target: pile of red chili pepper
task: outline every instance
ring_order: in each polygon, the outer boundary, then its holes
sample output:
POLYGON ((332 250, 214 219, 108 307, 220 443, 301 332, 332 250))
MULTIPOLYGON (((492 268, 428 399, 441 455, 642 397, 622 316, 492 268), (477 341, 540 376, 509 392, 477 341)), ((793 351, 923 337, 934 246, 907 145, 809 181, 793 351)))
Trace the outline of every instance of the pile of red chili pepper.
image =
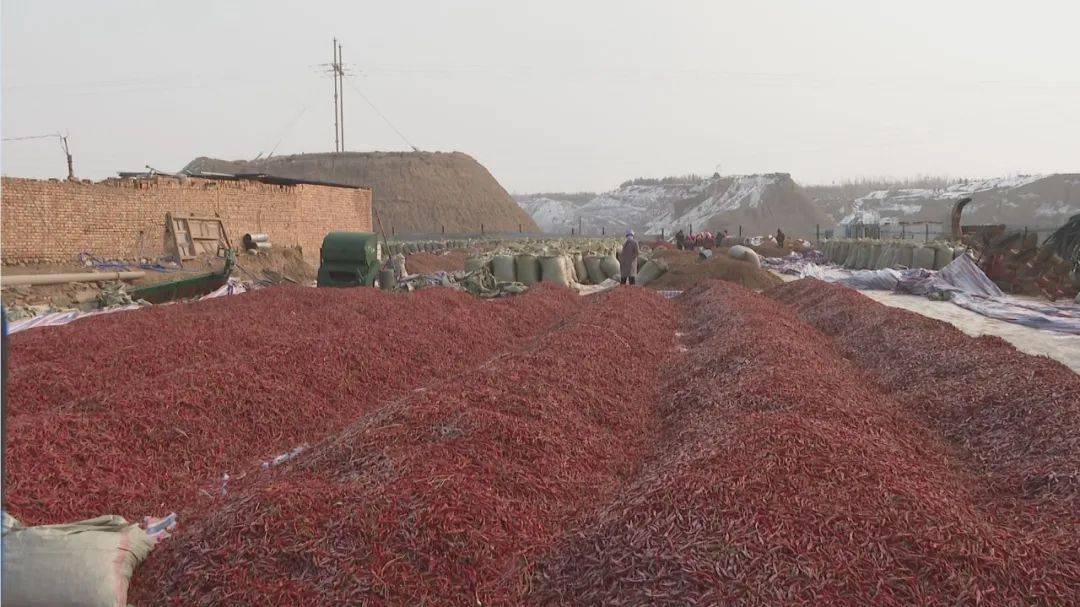
POLYGON ((143 604, 250 604, 254 605, 445 604, 497 605, 518 604, 529 594, 534 563, 580 514, 602 503, 635 472, 656 436, 655 408, 665 357, 675 352, 675 307, 650 290, 625 288, 589 298, 583 308, 552 329, 467 372, 370 411, 341 433, 269 472, 219 509, 169 541, 140 572, 136 600, 143 604))
POLYGON ((60 327, 37 329, 12 336, 5 467, 6 509, 27 523, 68 522, 107 513, 133 518, 179 512, 183 522, 221 497, 225 473, 234 479, 270 458, 338 431, 375 405, 470 369, 547 327, 580 306, 579 298, 568 291, 545 286, 521 297, 491 302, 443 289, 426 290, 407 296, 388 295, 372 289, 333 290, 283 287, 189 304, 161 306, 82 320, 60 327))
MULTIPOLYGON (((1048 357, 1025 355, 993 335, 973 338, 946 323, 877 303, 853 290, 813 280, 802 280, 773 289, 768 295, 791 306, 800 317, 830 337, 841 355, 857 363, 873 383, 940 436, 950 448, 956 465, 976 476, 979 505, 1045 536, 1039 540, 1065 554, 1080 555, 1080 383, 1080 376, 1048 357)), ((1080 573, 1073 586, 1080 589, 1080 573)))
MULTIPOLYGON (((956 459, 956 448, 917 410, 878 387, 872 377, 842 356, 850 352, 798 318, 790 307, 729 283, 714 283, 680 298, 686 357, 669 373, 661 408, 663 430, 654 458, 617 496, 579 524, 545 558, 532 581, 530 601, 537 604, 609 605, 954 605, 1075 604, 1080 573, 1080 555, 1075 551, 1076 517, 1061 513, 1056 526, 1019 524, 1013 512, 998 510, 983 498, 982 476, 956 459)), ((863 332, 861 348, 871 349, 893 333, 883 327, 882 332, 863 332)), ((1061 391, 1076 385, 1059 377, 1061 391)), ((950 367, 942 357, 938 374, 950 367)))
POLYGON ((274 289, 219 300, 101 317, 14 336, 8 432, 8 507, 21 519, 52 522, 112 512, 133 516, 181 510, 181 528, 136 571, 131 601, 138 605, 240 604, 261 605, 692 605, 1076 605, 1080 571, 1080 377, 1050 359, 1022 354, 997 338, 970 338, 951 326, 876 303, 845 288, 804 279, 758 295, 732 283, 708 282, 669 302, 644 289, 624 287, 585 299, 545 285, 517 298, 490 303, 440 289, 396 297, 369 290, 274 289), (307 448, 263 469, 258 463, 300 445, 307 448))

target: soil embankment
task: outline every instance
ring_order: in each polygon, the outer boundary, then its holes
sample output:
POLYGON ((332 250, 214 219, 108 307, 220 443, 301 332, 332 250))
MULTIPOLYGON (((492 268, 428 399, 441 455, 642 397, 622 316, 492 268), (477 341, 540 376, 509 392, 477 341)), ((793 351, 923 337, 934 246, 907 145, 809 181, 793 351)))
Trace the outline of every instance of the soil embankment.
POLYGON ((304 154, 249 161, 231 161, 202 157, 195 159, 184 168, 187 172, 261 173, 284 178, 320 181, 372 188, 374 207, 385 230, 399 234, 460 234, 487 232, 539 232, 536 223, 517 204, 486 168, 470 156, 460 152, 349 152, 340 153, 304 154))

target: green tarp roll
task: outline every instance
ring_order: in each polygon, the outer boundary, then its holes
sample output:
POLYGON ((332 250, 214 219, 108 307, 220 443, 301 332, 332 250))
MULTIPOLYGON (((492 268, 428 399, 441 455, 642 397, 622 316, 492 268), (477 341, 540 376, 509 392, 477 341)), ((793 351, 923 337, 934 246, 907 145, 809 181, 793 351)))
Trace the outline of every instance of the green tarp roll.
POLYGON ((566 271, 567 265, 564 256, 543 256, 539 258, 541 282, 555 284, 566 287, 570 286, 566 271))
POLYGON ((600 259, 600 268, 606 278, 613 278, 618 279, 620 276, 620 268, 619 261, 614 254, 605 256, 600 259))
POLYGON ((466 259, 465 264, 465 271, 471 272, 483 269, 487 264, 487 260, 482 257, 474 256, 466 259))
POLYGON ((529 254, 520 254, 515 257, 515 268, 517 281, 527 286, 531 286, 540 281, 539 270, 539 264, 536 256, 529 254))
POLYGON ((495 255, 492 259, 492 272, 498 282, 515 282, 516 278, 514 257, 510 255, 495 255))
POLYGON ((668 270, 667 266, 662 260, 654 259, 646 262, 641 268, 636 277, 636 283, 640 285, 645 285, 664 274, 668 270))
POLYGON ((575 280, 580 283, 585 284, 589 283, 590 281, 584 261, 583 256, 580 252, 575 252, 573 255, 573 263, 575 271, 575 280))
POLYGON ((586 268, 588 279, 591 284, 597 285, 603 282, 606 277, 601 267, 601 257, 599 256, 590 255, 585 257, 583 261, 586 268))

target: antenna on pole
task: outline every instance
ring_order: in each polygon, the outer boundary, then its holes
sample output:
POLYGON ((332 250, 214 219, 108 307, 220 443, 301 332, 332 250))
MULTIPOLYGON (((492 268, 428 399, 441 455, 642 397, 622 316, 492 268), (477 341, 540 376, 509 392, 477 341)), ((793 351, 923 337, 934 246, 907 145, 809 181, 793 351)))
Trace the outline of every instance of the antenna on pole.
POLYGON ((333 87, 335 144, 334 152, 345 152, 344 111, 344 94, 346 69, 343 60, 343 50, 341 44, 335 36, 332 40, 332 61, 327 64, 319 64, 318 68, 323 68, 331 74, 334 82, 333 87))
POLYGON ((345 152, 344 110, 344 68, 341 43, 337 43, 337 77, 339 82, 340 94, 340 118, 339 122, 340 128, 340 151, 345 152))
POLYGON ((339 68, 339 63, 338 56, 339 46, 335 36, 332 47, 333 55, 331 69, 333 73, 334 99, 334 118, 335 140, 335 152, 341 152, 339 120, 339 80, 338 76, 339 68))

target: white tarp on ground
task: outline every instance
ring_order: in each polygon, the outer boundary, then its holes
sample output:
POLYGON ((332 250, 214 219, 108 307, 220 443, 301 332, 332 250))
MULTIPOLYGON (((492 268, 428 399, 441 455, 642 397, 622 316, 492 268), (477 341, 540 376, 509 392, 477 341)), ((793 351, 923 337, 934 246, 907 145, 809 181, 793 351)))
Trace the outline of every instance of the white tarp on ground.
POLYGON ((28 329, 39 327, 64 325, 80 318, 136 309, 143 307, 137 303, 115 308, 85 312, 77 310, 60 311, 20 320, 8 322, 8 333, 11 334, 28 329))
POLYGON ((956 305, 988 317, 1035 328, 1080 336, 1080 304, 1037 302, 1004 294, 965 253, 937 272, 923 269, 885 270, 851 270, 832 265, 819 265, 796 254, 782 258, 770 258, 765 260, 766 267, 780 273, 805 277, 811 277, 861 290, 880 290, 947 299, 956 305))
POLYGON ((247 292, 255 289, 256 287, 250 283, 240 281, 234 278, 229 278, 226 283, 217 289, 199 298, 199 301, 229 295, 233 295, 247 292))
POLYGON ((988 317, 1031 327, 1075 335, 1080 335, 1080 306, 1074 303, 1060 304, 1045 302, 1033 302, 1007 296, 997 297, 987 297, 960 292, 952 294, 950 301, 956 305, 988 317))
POLYGON ((902 271, 889 268, 877 270, 852 270, 831 264, 821 264, 806 260, 794 253, 784 258, 767 258, 762 265, 779 273, 814 278, 827 282, 838 283, 862 290, 893 290, 905 275, 902 271))
POLYGON ((944 301, 936 301, 923 297, 878 290, 861 291, 866 296, 885 305, 905 309, 922 315, 949 323, 971 336, 992 335, 1005 340, 1021 351, 1029 354, 1046 356, 1064 364, 1074 371, 1080 374, 1080 335, 1048 331, 992 318, 944 301))
MULTIPOLYGON (((141 304, 131 304, 123 306, 92 311, 68 310, 49 313, 29 318, 8 322, 8 333, 12 334, 23 330, 40 327, 65 325, 76 320, 99 315, 138 309, 145 306, 141 304)), ((223 296, 243 293, 258 288, 253 285, 230 277, 226 284, 211 292, 199 298, 199 301, 223 296)))
POLYGON ((996 284, 991 281, 966 253, 955 259, 939 271, 917 270, 906 272, 904 278, 897 286, 895 290, 899 292, 921 295, 937 295, 945 293, 964 293, 974 296, 993 298, 1001 298, 1006 296, 996 284))

